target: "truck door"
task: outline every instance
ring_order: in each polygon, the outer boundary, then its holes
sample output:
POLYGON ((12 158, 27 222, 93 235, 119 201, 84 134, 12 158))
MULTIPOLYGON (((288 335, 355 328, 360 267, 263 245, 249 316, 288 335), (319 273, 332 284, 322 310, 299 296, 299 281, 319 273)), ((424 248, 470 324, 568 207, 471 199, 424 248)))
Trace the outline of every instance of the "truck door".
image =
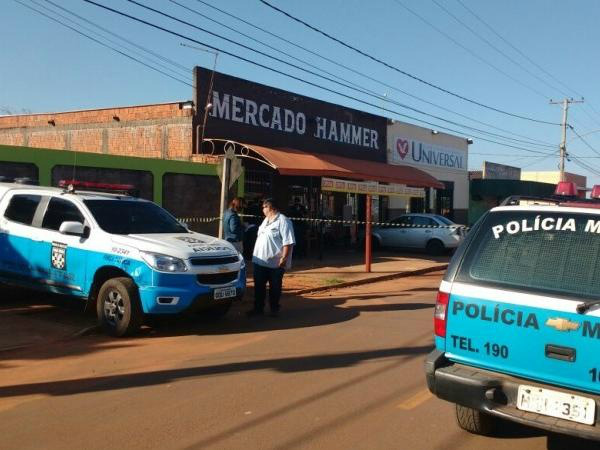
POLYGON ((1 214, 0 219, 0 275, 5 277, 12 281, 30 283, 33 278, 33 274, 30 259, 32 239, 39 235, 39 231, 31 225, 41 199, 41 195, 23 194, 9 194, 0 205, 1 214))
POLYGON ((37 272, 40 277, 40 281, 49 285, 57 291, 69 293, 75 295, 82 295, 85 287, 86 276, 85 239, 80 236, 65 235, 59 232, 60 227, 63 222, 69 221, 78 222, 84 224, 85 220, 83 215, 77 206, 71 201, 57 197, 52 197, 48 200, 46 210, 41 221, 41 227, 38 240, 33 242, 31 259, 37 268, 37 272))

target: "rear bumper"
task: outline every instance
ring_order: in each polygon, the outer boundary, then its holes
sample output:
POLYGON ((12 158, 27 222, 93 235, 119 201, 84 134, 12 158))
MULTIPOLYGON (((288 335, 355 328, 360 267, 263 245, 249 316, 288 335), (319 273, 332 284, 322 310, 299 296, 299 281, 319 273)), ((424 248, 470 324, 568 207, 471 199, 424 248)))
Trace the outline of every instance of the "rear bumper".
POLYGON ((584 392, 576 391, 523 379, 508 375, 451 362, 445 358, 444 353, 438 350, 434 350, 427 357, 425 363, 425 370, 428 387, 433 394, 444 400, 485 412, 493 416, 549 431, 600 441, 600 428, 597 417, 595 425, 587 425, 519 410, 516 406, 518 388, 520 384, 534 385, 594 399, 596 406, 596 418, 599 414, 600 396, 584 392))

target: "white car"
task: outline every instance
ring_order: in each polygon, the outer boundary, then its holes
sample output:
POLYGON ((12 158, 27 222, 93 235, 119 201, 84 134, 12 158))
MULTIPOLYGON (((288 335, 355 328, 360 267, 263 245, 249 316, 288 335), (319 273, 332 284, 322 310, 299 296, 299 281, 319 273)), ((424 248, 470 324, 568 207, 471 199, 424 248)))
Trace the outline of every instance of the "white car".
POLYGON ((441 254, 445 251, 458 247, 464 238, 466 233, 465 226, 457 224, 441 215, 421 213, 409 213, 389 221, 389 225, 373 227, 372 232, 373 244, 374 248, 383 247, 425 249, 429 253, 435 255, 441 254))
POLYGON ((165 315, 202 310, 219 315, 225 314, 234 298, 241 298, 245 288, 245 264, 241 256, 230 243, 213 237, 193 232, 159 206, 149 201, 123 195, 4 183, 0 183, 0 282, 68 295, 83 299, 96 308, 99 323, 109 334, 120 336, 134 332, 146 315, 165 315))

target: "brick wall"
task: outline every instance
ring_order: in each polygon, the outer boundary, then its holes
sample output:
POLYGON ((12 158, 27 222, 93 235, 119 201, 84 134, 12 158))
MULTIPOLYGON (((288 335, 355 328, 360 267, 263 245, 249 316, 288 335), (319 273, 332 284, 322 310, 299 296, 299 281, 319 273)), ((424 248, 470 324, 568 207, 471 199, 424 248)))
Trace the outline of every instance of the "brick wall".
POLYGON ((192 151, 192 109, 182 109, 180 103, 163 104, 45 114, 37 114, 0 117, 0 144, 44 148, 156 158, 181 159, 188 159, 192 151))

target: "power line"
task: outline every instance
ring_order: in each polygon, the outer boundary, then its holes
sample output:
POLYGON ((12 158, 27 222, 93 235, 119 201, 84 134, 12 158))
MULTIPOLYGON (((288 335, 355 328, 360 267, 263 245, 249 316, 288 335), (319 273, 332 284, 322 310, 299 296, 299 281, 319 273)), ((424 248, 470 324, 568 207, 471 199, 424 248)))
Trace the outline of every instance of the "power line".
MULTIPOLYGON (((186 73, 182 73, 160 62, 156 61, 139 51, 130 49, 115 41, 102 35, 96 31, 79 23, 72 19, 58 12, 51 9, 35 0, 29 0, 33 3, 51 13, 66 20, 79 27, 121 48, 134 53, 169 71, 170 71, 178 77, 184 77, 189 76, 189 71, 186 73)), ((161 59, 160 55, 154 53, 122 37, 117 34, 105 29, 94 23, 56 4, 50 0, 44 0, 48 3, 88 23, 101 29, 107 33, 112 35, 142 49, 147 52, 156 55, 161 59)), ((162 59, 167 61, 170 64, 174 64, 167 58, 162 57, 162 59)))
POLYGON ((191 69, 175 61, 161 55, 124 37, 85 18, 57 4, 51 0, 45 0, 46 2, 51 4, 57 8, 72 15, 85 22, 103 31, 108 34, 118 38, 131 45, 165 62, 186 72, 188 76, 191 69))
MULTIPOLYGON (((410 116, 391 109, 387 108, 382 105, 378 105, 315 83, 249 59, 244 57, 190 37, 131 15, 115 9, 95 2, 91 0, 82 0, 88 3, 143 24, 181 38, 195 43, 256 66, 323 90, 340 96, 390 113, 426 124, 438 129, 460 134, 462 132, 443 126, 410 116)), ((500 142, 473 135, 480 140, 534 153, 543 154, 547 154, 539 151, 500 142)))
MULTIPOLYGON (((531 64, 556 82, 564 87, 568 90, 574 92, 579 97, 585 97, 561 81, 525 54, 521 49, 514 45, 500 34, 489 24, 471 9, 465 5, 462 0, 456 0, 462 7, 486 27, 495 35, 506 44, 509 46, 531 64)), ((598 115, 600 115, 600 113, 589 103, 590 108, 598 115)), ((567 97, 571 96, 560 89, 555 88, 567 97)), ((584 106, 584 112, 596 122, 589 113, 588 113, 584 106)))
MULTIPOLYGON (((466 29, 485 43, 490 47, 503 56, 515 65, 552 89, 557 89, 545 80, 525 67, 509 55, 497 47, 491 42, 489 40, 482 36, 464 21, 462 20, 444 6, 437 0, 430 0, 447 14, 466 29)), ((548 99, 548 97, 536 90, 533 90, 536 92, 548 99)))
POLYGON ((576 134, 579 139, 590 149, 595 153, 598 155, 600 155, 600 151, 597 150, 588 143, 587 140, 578 133, 573 126, 569 125, 568 126, 572 132, 576 134))
POLYGON ((597 169, 582 161, 577 157, 573 156, 571 156, 572 161, 579 166, 584 169, 587 170, 593 174, 596 175, 600 176, 600 170, 597 169))
POLYGON ((88 35, 65 23, 31 6, 24 3, 19 0, 13 0, 16 2, 29 9, 34 11, 39 14, 53 21, 58 23, 63 26, 70 29, 75 32, 95 42, 120 54, 125 57, 145 66, 146 67, 170 78, 183 84, 193 87, 193 85, 169 74, 140 60, 117 49, 93 37, 88 35))
MULTIPOLYGON (((208 3, 202 0, 195 0, 202 4, 225 15, 249 26, 266 34, 332 64, 342 68, 371 81, 392 90, 444 111, 496 130, 511 134, 515 136, 527 139, 532 145, 541 144, 550 147, 555 145, 544 141, 537 140, 479 120, 429 101, 390 84, 384 82, 339 62, 325 56, 287 39, 264 28, 256 25, 242 18, 208 3)), ((208 20, 212 21, 246 37, 247 35, 233 28, 227 26, 210 17, 190 8, 184 7, 195 13, 200 15, 208 20)), ((277 51, 287 55, 295 59, 293 56, 274 48, 277 51)), ((329 73, 321 68, 311 65, 324 72, 329 73)), ((263 42, 259 41, 264 45, 273 48, 263 42)), ((250 39, 257 41, 255 38, 250 39)), ((343 80, 340 76, 338 78, 343 80)))
MULTIPOLYGON (((378 100, 381 100, 411 111, 440 120, 447 123, 464 128, 470 131, 475 131, 496 138, 504 139, 510 141, 543 147, 548 147, 548 145, 535 143, 530 140, 525 141, 520 139, 505 136, 449 120, 426 112, 378 94, 361 87, 356 87, 320 74, 284 60, 231 39, 223 36, 162 11, 143 4, 135 0, 126 0, 129 2, 160 15, 208 34, 228 42, 239 46, 244 49, 252 51, 260 55, 289 66, 309 74, 358 92, 374 97, 378 100)), ((414 120, 420 120, 413 117, 410 117, 414 120)))
MULTIPOLYGON (((422 16, 407 6, 399 0, 393 0, 399 5, 418 18, 427 25, 452 42, 456 45, 464 50, 478 60, 482 62, 501 74, 527 89, 544 98, 549 99, 548 97, 538 90, 528 85, 519 79, 514 77, 479 55, 461 43, 453 37, 439 28, 422 16)), ((446 9, 438 4, 446 13, 461 23, 459 19, 457 19, 446 9)))
POLYGON ((291 19, 342 45, 360 54, 365 57, 385 66, 414 80, 445 93, 460 99, 487 109, 506 115, 534 122, 551 125, 559 125, 556 123, 537 119, 508 112, 476 101, 450 91, 427 81, 394 66, 384 61, 374 57, 357 48, 352 46, 341 40, 332 36, 325 32, 297 18, 264 0, 259 0, 260 2, 291 19))

